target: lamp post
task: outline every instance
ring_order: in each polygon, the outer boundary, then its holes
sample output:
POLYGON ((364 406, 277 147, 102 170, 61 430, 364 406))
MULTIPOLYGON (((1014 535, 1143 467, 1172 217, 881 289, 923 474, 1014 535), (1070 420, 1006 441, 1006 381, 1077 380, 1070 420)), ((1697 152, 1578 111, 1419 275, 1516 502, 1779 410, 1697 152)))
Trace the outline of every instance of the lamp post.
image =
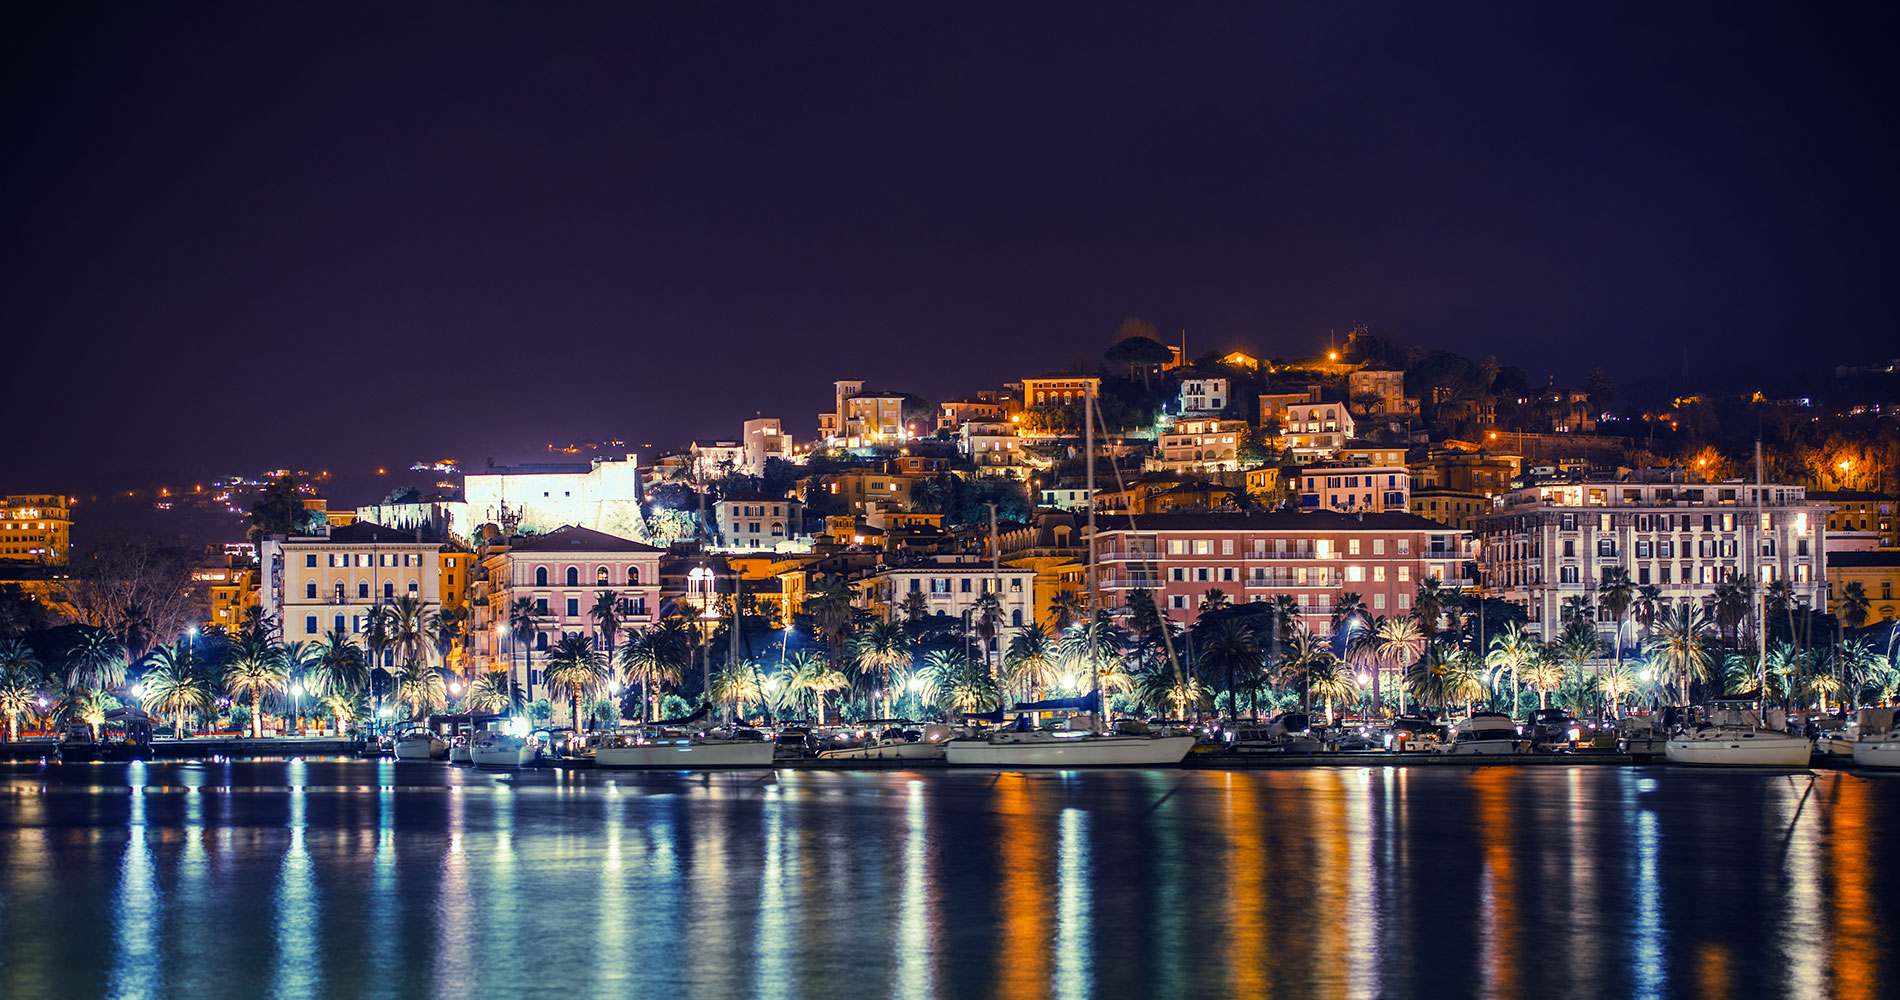
POLYGON ((297 733, 301 733, 301 697, 303 693, 303 683, 299 680, 291 683, 290 687, 293 698, 296 721, 297 733))
POLYGON ((701 659, 702 669, 703 698, 709 706, 712 702, 709 638, 705 623, 718 617, 711 605, 711 594, 717 589, 714 571, 704 566, 697 566, 688 571, 688 579, 700 594, 701 612, 698 619, 701 624, 701 641, 698 653, 701 659))

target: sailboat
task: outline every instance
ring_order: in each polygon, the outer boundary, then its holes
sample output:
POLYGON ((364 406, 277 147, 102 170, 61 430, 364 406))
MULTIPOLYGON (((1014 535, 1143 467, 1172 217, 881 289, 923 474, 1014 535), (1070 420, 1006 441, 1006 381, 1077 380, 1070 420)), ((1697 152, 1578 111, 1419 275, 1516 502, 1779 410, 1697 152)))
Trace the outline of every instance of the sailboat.
POLYGON ((1857 735, 1852 747, 1853 760, 1857 765, 1875 768, 1900 768, 1900 728, 1896 728, 1896 708, 1860 709, 1857 720, 1857 735))
POLYGON ((596 768, 618 768, 693 769, 771 767, 776 744, 762 737, 749 739, 721 738, 701 735, 695 727, 712 716, 712 707, 708 702, 691 716, 654 722, 644 726, 620 730, 603 736, 596 744, 594 759, 596 768))

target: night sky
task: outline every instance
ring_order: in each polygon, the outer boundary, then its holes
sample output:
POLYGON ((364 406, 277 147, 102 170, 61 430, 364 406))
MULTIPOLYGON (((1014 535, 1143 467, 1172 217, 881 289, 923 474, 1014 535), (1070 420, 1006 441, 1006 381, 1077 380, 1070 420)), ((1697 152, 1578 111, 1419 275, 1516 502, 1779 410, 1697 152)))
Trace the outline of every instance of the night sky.
POLYGON ((168 473, 516 456, 547 441, 618 437, 664 447, 737 429, 759 410, 808 437, 837 377, 941 398, 1101 354, 1124 315, 1143 315, 1190 346, 1298 356, 1356 325, 1574 380, 1597 363, 1621 372, 1741 353, 1769 364, 1863 362, 1900 355, 1893 319, 1896 152, 1892 5, 1235 4, 1211 7, 1012 4, 486 5, 74 4, 12 3, 0 17, 4 264, 6 453, 0 491, 73 490, 168 473))

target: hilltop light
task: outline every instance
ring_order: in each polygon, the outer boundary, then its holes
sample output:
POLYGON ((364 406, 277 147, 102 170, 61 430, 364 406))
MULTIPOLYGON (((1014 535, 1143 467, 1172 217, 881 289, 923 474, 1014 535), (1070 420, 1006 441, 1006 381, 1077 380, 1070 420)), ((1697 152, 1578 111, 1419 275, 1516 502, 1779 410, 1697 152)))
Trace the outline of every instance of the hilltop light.
POLYGON ((1331 361, 1337 361, 1338 357, 1337 352, 1328 352, 1328 359, 1331 361))

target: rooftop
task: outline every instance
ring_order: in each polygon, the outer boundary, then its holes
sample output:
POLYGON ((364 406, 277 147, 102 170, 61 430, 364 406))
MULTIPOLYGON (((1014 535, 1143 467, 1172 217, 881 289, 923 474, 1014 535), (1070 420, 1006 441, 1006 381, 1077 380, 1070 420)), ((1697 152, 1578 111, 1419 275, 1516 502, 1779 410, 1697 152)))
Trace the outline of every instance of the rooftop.
MULTIPOLYGON (((1288 511, 1241 513, 1179 513, 1140 515, 1133 518, 1135 531, 1259 531, 1304 532, 1339 531, 1417 531, 1439 534, 1453 533, 1445 524, 1407 513, 1382 513, 1350 514, 1328 511, 1298 512, 1288 511)), ((1131 530, 1122 524, 1103 524, 1098 531, 1105 533, 1131 530)))
POLYGON ((510 547, 512 552, 589 552, 658 553, 666 550, 580 526, 565 526, 545 535, 520 538, 510 547))

